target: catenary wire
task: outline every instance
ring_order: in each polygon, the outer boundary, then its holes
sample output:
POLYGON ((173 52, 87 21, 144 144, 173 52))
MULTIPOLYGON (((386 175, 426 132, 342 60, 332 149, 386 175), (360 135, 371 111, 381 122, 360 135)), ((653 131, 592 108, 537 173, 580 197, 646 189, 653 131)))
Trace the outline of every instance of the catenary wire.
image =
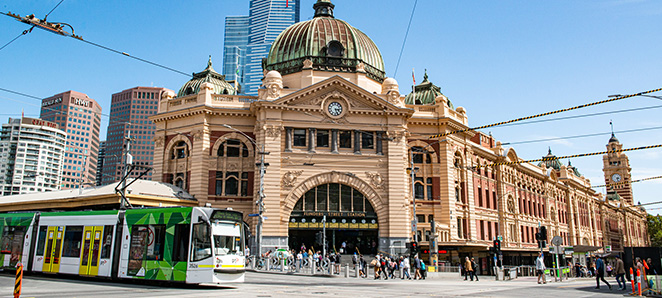
POLYGON ((560 113, 592 106, 624 99, 656 92, 662 91, 662 88, 658 88, 633 94, 619 96, 595 102, 580 105, 572 107, 529 116, 513 119, 501 122, 463 129, 448 132, 440 134, 433 135, 428 138, 437 138, 447 136, 453 134, 465 132, 478 130, 490 127, 499 126, 512 123, 526 120, 550 115, 560 113))
MULTIPOLYGON (((604 132, 602 133, 598 133, 579 135, 552 138, 540 139, 523 141, 511 142, 507 142, 501 144, 506 145, 523 144, 548 141, 565 140, 570 139, 599 136, 607 135, 613 132, 604 132)), ((634 132, 662 129, 662 126, 658 126, 656 127, 651 127, 636 129, 616 131, 612 133, 622 134, 634 132)))
POLYGON ((396 67, 394 73, 394 78, 397 74, 402 55, 404 51, 405 46, 409 31, 411 26, 418 0, 415 0, 410 17, 410 18, 406 31, 405 35, 396 65, 396 67))

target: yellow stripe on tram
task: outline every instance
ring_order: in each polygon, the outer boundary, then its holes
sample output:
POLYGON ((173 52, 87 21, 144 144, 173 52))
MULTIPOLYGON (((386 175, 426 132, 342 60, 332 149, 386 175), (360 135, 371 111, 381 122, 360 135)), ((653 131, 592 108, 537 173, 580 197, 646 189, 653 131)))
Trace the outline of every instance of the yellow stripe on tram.
POLYGON ((198 268, 213 268, 213 265, 198 265, 198 268))
POLYGON ((246 266, 243 265, 221 265, 221 268, 242 268, 246 266))

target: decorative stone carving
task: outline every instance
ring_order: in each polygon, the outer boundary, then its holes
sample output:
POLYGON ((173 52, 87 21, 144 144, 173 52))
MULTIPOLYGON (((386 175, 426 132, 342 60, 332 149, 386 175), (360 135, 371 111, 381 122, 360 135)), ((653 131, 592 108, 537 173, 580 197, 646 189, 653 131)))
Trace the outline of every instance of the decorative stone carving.
POLYGON ((268 137, 271 137, 276 138, 280 136, 283 129, 283 127, 281 126, 280 126, 267 125, 263 126, 263 131, 264 129, 268 137))
POLYGON ((200 141, 202 140, 203 132, 202 130, 196 130, 198 131, 193 131, 192 134, 194 141, 200 141))
POLYGON ((283 187, 292 187, 294 186, 296 182, 298 177, 303 173, 303 170, 300 170, 296 171, 289 171, 284 174, 282 178, 281 183, 283 187))
POLYGON ((365 172, 365 173, 370 179, 370 183, 374 188, 379 189, 384 189, 385 184, 385 180, 382 178, 381 174, 374 172, 365 172))
POLYGON ((164 136, 155 136, 153 139, 153 140, 155 144, 155 148, 159 148, 164 146, 165 138, 164 136))
POLYGON ((509 198, 507 202, 507 208, 508 212, 513 213, 515 213, 515 203, 513 199, 511 198, 509 198))
POLYGON ((556 221, 556 214, 555 210, 556 212, 555 208, 552 207, 550 210, 550 218, 552 221, 556 221))
POLYGON ((227 166, 227 170, 230 171, 237 171, 238 169, 238 165, 235 163, 229 163, 227 166))
POLYGON ((309 59, 305 59, 303 62, 303 69, 311 69, 313 66, 313 62, 309 59))
POLYGON ((263 84, 266 89, 266 100, 273 100, 279 98, 281 94, 283 88, 283 84, 282 77, 279 72, 272 70, 267 73, 263 81, 263 84))
POLYGON ((356 71, 359 72, 365 72, 365 64, 363 62, 359 62, 356 67, 356 71))
POLYGON ((403 100, 399 92, 399 88, 398 84, 396 80, 392 78, 386 78, 382 84, 382 94, 384 94, 389 102, 400 107, 404 107, 405 105, 403 100))
POLYGON ((400 143, 403 139, 405 136, 406 132, 404 130, 400 130, 398 131, 387 131, 386 134, 389 138, 393 139, 396 143, 400 143))

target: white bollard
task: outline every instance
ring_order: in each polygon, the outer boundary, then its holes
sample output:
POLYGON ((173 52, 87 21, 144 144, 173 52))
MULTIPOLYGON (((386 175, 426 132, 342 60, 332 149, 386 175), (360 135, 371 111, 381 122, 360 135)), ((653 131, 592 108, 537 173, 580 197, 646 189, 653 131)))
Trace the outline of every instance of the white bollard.
POLYGON ((346 268, 345 275, 346 278, 349 278, 350 273, 350 269, 349 264, 346 264, 346 268))

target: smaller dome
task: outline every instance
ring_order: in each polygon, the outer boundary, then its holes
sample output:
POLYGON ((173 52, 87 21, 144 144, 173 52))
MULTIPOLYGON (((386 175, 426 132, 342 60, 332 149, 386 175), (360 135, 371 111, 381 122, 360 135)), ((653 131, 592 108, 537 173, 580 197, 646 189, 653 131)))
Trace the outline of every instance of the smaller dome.
POLYGON ((282 78, 281 74, 278 71, 272 70, 265 75, 265 79, 282 79, 282 78))
POLYGON ((609 140, 609 143, 615 142, 618 143, 619 141, 615 136, 613 132, 612 132, 611 136, 609 140))
POLYGON ((542 157, 544 160, 538 163, 539 168, 540 166, 541 168, 544 163, 547 169, 548 168, 553 168, 559 171, 562 165, 561 163, 557 158, 556 160, 556 156, 552 154, 551 149, 550 147, 547 155, 542 157))
POLYGON ((236 90, 232 85, 225 80, 225 76, 218 73, 212 68, 211 56, 210 55, 207 67, 201 72, 193 74, 193 78, 183 85, 177 93, 177 97, 188 96, 186 95, 196 94, 200 91, 201 85, 206 82, 212 85, 213 93, 216 94, 221 94, 236 95, 236 90))
POLYGON ((576 167, 572 166, 571 162, 569 160, 568 163, 567 168, 570 169, 575 176, 579 177, 583 176, 581 174, 576 167))
MULTIPOLYGON (((414 92, 413 92, 405 96, 405 103, 409 105, 431 105, 435 104, 437 96, 443 95, 440 88, 428 80, 427 69, 424 75, 424 81, 414 87, 414 92)), ((447 106, 452 109, 454 108, 450 100, 447 101, 447 106)))

